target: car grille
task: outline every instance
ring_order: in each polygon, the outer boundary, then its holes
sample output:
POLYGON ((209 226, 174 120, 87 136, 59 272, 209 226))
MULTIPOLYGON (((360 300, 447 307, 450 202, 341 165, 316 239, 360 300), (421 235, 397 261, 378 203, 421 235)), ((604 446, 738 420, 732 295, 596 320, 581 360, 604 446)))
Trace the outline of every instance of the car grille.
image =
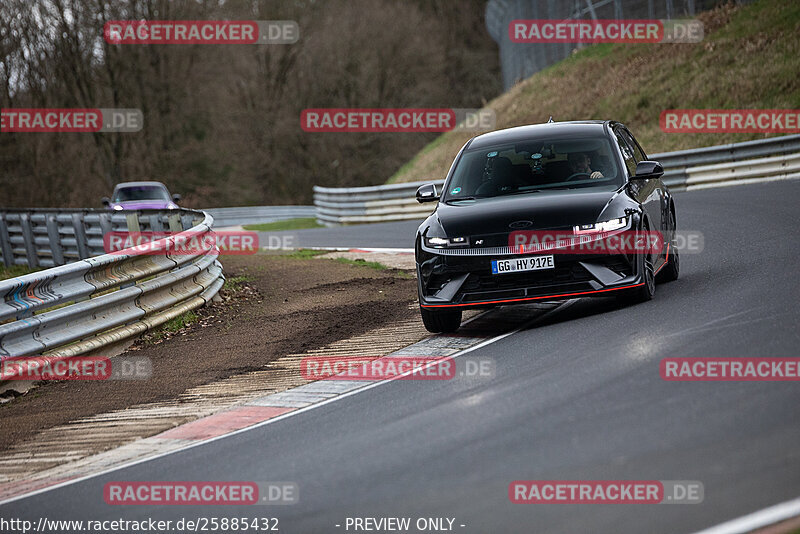
POLYGON ((484 274, 472 274, 462 287, 462 291, 468 292, 472 291, 495 290, 510 288, 516 288, 567 282, 592 280, 594 278, 585 270, 576 263, 545 270, 514 273, 508 273, 500 275, 484 274))
MULTIPOLYGON (((551 294, 555 292, 576 292, 592 290, 601 287, 592 275, 576 261, 570 261, 552 269, 493 275, 489 272, 473 272, 462 286, 460 292, 464 302, 532 296, 540 294, 551 294)), ((585 258, 585 261, 601 263, 608 268, 623 275, 630 275, 631 268, 623 257, 585 258)))

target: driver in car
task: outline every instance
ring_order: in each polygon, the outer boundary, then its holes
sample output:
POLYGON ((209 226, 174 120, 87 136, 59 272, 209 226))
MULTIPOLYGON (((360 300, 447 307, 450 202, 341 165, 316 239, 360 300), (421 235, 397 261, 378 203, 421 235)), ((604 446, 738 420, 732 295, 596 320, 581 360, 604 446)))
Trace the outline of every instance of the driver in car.
POLYGON ((592 179, 600 179, 604 178, 603 174, 599 171, 592 171, 590 167, 591 161, 587 153, 578 152, 568 154, 568 164, 573 174, 587 174, 592 179))

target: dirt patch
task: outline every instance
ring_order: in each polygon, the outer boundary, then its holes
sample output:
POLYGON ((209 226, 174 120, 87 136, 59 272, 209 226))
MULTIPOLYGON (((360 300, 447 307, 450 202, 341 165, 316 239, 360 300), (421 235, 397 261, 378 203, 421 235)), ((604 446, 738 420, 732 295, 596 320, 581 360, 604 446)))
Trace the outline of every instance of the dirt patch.
POLYGON ((319 256, 320 259, 326 259, 331 258, 349 261, 360 262, 375 262, 387 267, 408 271, 411 271, 405 276, 413 277, 412 273, 415 269, 415 257, 413 253, 394 254, 386 253, 372 253, 338 251, 319 256))
POLYGON ((223 302, 197 310, 198 321, 181 330, 158 339, 151 337, 138 342, 126 353, 149 358, 153 364, 153 376, 145 381, 83 382, 56 382, 43 384, 11 402, 0 406, 0 420, 4 429, 0 436, 0 452, 35 433, 80 418, 145 403, 175 398, 188 389, 234 375, 263 368, 269 362, 285 354, 307 351, 397 321, 411 318, 417 313, 411 305, 416 299, 416 282, 404 273, 391 269, 379 270, 327 260, 258 255, 226 258, 223 262, 227 278, 241 277, 237 288, 223 291, 223 302))

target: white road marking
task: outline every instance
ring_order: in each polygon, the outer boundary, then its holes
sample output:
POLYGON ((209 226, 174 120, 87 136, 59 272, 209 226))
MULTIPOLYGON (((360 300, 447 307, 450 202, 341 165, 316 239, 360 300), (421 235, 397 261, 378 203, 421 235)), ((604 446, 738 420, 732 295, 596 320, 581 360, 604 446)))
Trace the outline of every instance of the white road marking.
POLYGON ((800 497, 795 499, 774 505, 741 517, 726 522, 695 533, 696 534, 740 534, 750 532, 755 529, 775 524, 790 518, 800 515, 800 497))

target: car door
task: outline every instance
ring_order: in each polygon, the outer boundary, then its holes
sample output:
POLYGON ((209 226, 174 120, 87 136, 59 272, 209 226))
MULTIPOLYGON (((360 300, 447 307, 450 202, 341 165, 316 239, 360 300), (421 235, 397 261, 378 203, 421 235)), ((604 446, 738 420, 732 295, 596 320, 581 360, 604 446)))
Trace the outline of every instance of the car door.
MULTIPOLYGON (((660 219, 661 223, 660 227, 662 232, 667 232, 673 230, 669 227, 670 221, 669 213, 670 209, 670 194, 669 190, 661 178, 651 180, 656 188, 660 201, 660 219)), ((629 138, 632 144, 634 152, 634 157, 637 162, 648 160, 647 156, 631 132, 627 128, 623 128, 624 132, 629 138)))
POLYGON ((646 156, 628 131, 623 126, 619 125, 614 128, 614 133, 627 170, 630 190, 635 199, 641 204, 649 222, 651 231, 665 231, 662 203, 664 193, 661 179, 631 180, 635 172, 636 166, 640 161, 644 161, 646 156))

